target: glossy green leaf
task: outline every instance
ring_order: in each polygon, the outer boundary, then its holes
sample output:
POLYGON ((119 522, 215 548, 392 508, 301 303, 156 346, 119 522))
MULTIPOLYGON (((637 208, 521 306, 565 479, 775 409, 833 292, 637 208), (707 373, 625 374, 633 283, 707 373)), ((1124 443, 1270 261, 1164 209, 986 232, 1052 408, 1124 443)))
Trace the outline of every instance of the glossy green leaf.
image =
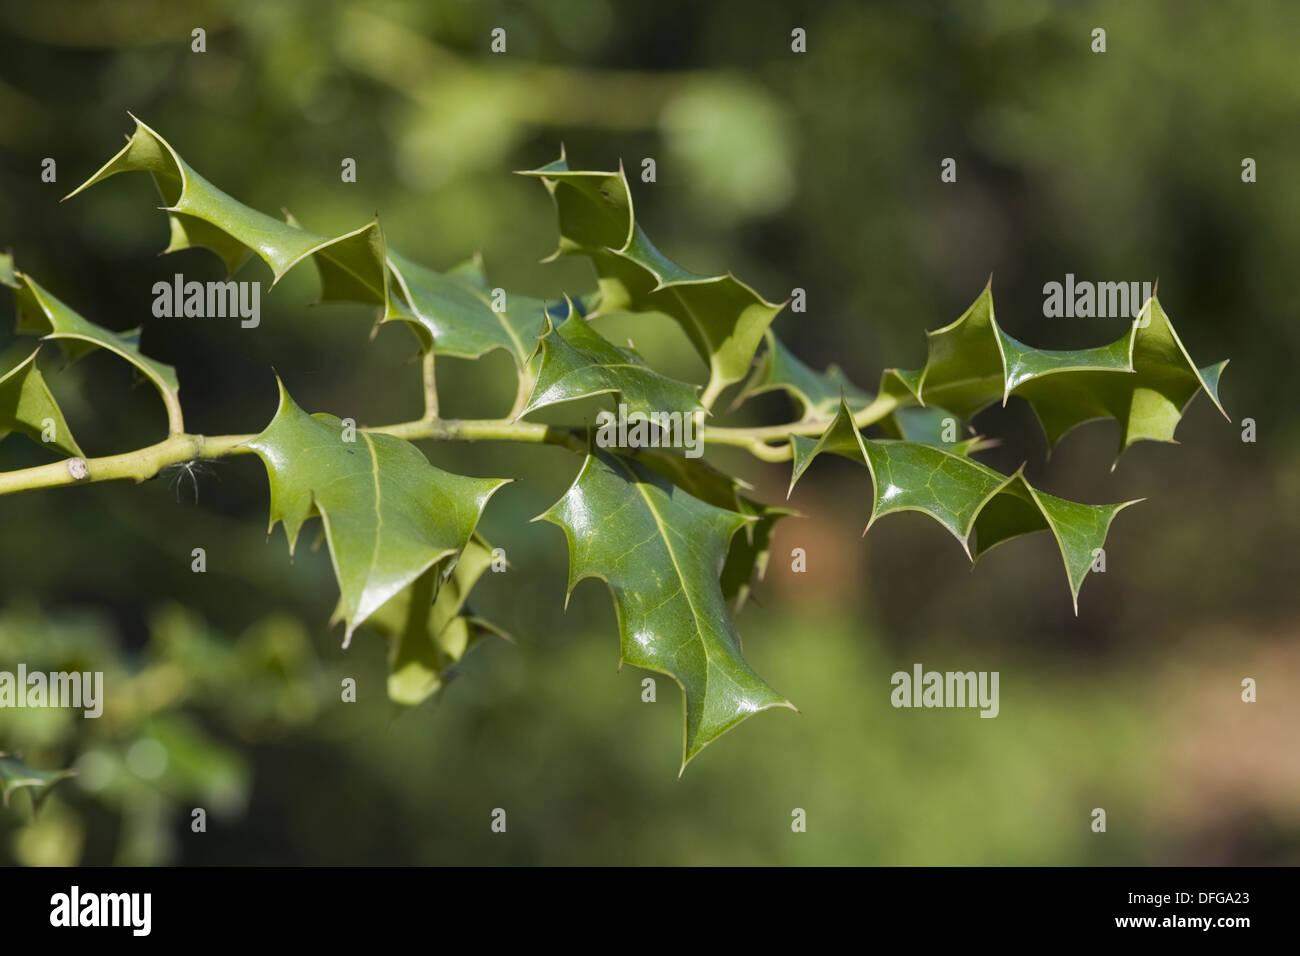
POLYGON ((312 516, 321 517, 341 595, 338 615, 346 624, 345 647, 354 629, 433 566, 460 553, 469 541, 488 499, 507 480, 464 477, 434 468, 414 445, 396 437, 357 430, 350 442, 342 420, 327 414, 309 415, 299 409, 281 384, 279 409, 266 429, 247 444, 266 464, 271 490, 270 529, 283 522, 292 552, 303 523, 312 516))
POLYGON ((546 320, 547 302, 534 298, 506 293, 504 309, 494 309, 480 259, 475 259, 446 273, 441 273, 416 264, 390 249, 389 260, 399 295, 391 300, 390 311, 385 320, 399 319, 412 323, 426 348, 435 347, 440 355, 472 359, 498 348, 506 350, 522 370, 534 350, 546 320))
POLYGON ((767 348, 733 404, 737 406, 752 396, 775 390, 785 391, 800 407, 802 421, 828 419, 834 416, 843 397, 855 413, 871 404, 873 396, 853 384, 837 366, 831 365, 822 373, 816 372, 793 355, 769 329, 766 335, 767 348))
MULTIPOLYGON (((541 179, 556 203, 560 255, 583 255, 594 263, 600 290, 567 306, 493 289, 478 258, 442 273, 422 267, 389 248, 378 220, 332 238, 249 208, 203 179, 153 130, 138 121, 125 147, 73 194, 121 172, 147 172, 161 194, 171 233, 168 251, 201 246, 215 251, 231 273, 256 256, 279 278, 308 259, 319 272, 322 300, 372 303, 380 321, 406 322, 426 353, 472 359, 499 348, 510 354, 520 376, 518 414, 590 396, 615 395, 634 413, 689 413, 712 406, 723 390, 740 382, 739 400, 779 389, 798 406, 791 486, 824 451, 845 455, 865 465, 873 485, 870 523, 896 511, 920 510, 950 530, 973 560, 1005 541, 1041 529, 1054 535, 1074 602, 1115 517, 1128 504, 1088 505, 1057 498, 969 458, 987 443, 964 424, 987 405, 1017 394, 1029 401, 1052 443, 1083 420, 1114 417, 1121 425, 1121 451, 1140 439, 1171 441, 1187 403, 1202 390, 1216 403, 1221 364, 1197 370, 1154 296, 1125 337, 1094 349, 1038 351, 1008 336, 996 322, 989 288, 955 323, 929 333, 925 367, 884 372, 876 397, 853 385, 835 366, 818 373, 791 354, 770 329, 780 307, 732 276, 688 273, 657 250, 637 221, 625 173, 571 170, 564 158, 527 174, 541 179), (710 372, 704 391, 656 373, 636 354, 604 339, 586 318, 619 310, 666 315, 678 323, 710 372), (876 422, 887 438, 867 439, 852 419, 876 422)), ((604 580, 614 596, 623 660, 671 676, 684 688, 683 767, 706 745, 756 711, 789 705, 745 663, 731 614, 740 609, 767 566, 774 528, 790 509, 758 503, 741 481, 674 449, 614 449, 590 453, 570 489, 542 518, 564 529, 570 552, 569 591, 587 576, 604 580)), ((473 613, 466 599, 491 561, 491 549, 475 532, 485 505, 502 481, 453 475, 432 466, 412 444, 389 435, 354 430, 335 417, 303 413, 281 386, 278 412, 263 432, 246 443, 265 463, 271 488, 270 527, 283 522, 292 552, 304 521, 320 516, 339 588, 338 612, 349 638, 364 621, 390 642, 389 695, 402 704, 417 704, 444 687, 474 643, 495 629, 473 613)), ((142 355, 133 336, 94 327, 0 257, 0 280, 16 289, 20 327, 57 340, 72 358, 94 347, 112 350, 152 380, 167 404, 172 431, 182 431, 173 370, 142 355)), ((57 421, 69 454, 77 451, 27 345, 0 360, 0 432, 57 421)), ((502 422, 441 422, 426 418, 398 430, 465 438, 529 438, 575 445, 576 428, 539 429, 502 422)), ((772 458, 756 444, 784 429, 714 433, 720 440, 772 458)), ((35 773, 14 785, 44 786, 35 773)))
POLYGON ((443 273, 416 264, 388 247, 378 220, 330 238, 304 229, 291 215, 282 221, 250 208, 216 187, 191 168, 161 135, 133 116, 136 126, 125 147, 72 193, 68 198, 120 172, 146 172, 151 176, 163 199, 172 235, 166 252, 195 247, 208 248, 221 257, 229 273, 234 273, 254 254, 268 265, 276 283, 300 262, 313 261, 321 281, 321 302, 347 301, 379 306, 379 320, 409 322, 426 353, 436 345, 439 354, 474 359, 495 348, 505 348, 522 370, 541 332, 546 303, 536 298, 508 295, 505 310, 495 311, 481 264, 477 259, 443 273))
POLYGON ((733 536, 755 518, 706 504, 639 463, 602 452, 588 456, 576 480, 563 497, 540 517, 564 529, 570 549, 569 590, 588 576, 604 580, 614 596, 621 638, 621 661, 672 676, 683 687, 685 714, 683 767, 705 746, 755 712, 777 706, 793 706, 759 678, 742 658, 739 637, 730 618, 718 577, 733 536))
POLYGON ((996 322, 989 286, 956 322, 927 334, 928 354, 924 369, 909 371, 890 369, 882 377, 881 392, 907 402, 940 405, 965 419, 994 402, 1018 395, 1029 401, 1052 445, 1075 426, 1094 419, 1113 418, 1121 424, 1120 453, 1141 439, 1170 442, 1189 402, 1202 391, 1227 418, 1218 396, 1218 381, 1225 362, 1199 369, 1194 365, 1155 295, 1147 302, 1125 336, 1098 348, 1058 351, 1033 349, 1006 334, 996 322))
POLYGON ((630 458, 650 468, 693 496, 722 509, 734 511, 743 511, 744 492, 752 491, 752 485, 740 478, 723 471, 712 465, 702 457, 686 457, 680 448, 662 447, 663 448, 610 449, 621 456, 630 458))
POLYGON ((670 378, 653 371, 634 350, 617 347, 600 335, 587 320, 571 309, 568 315, 558 327, 546 321, 546 330, 540 339, 541 360, 536 382, 522 414, 551 405, 601 394, 616 393, 630 414, 677 413, 686 418, 700 408, 696 387, 670 378))
POLYGON ((595 267, 601 288, 597 312, 617 310, 662 312, 677 321, 710 371, 702 402, 708 407, 725 386, 745 379, 762 338, 782 305, 770 302, 730 274, 706 276, 686 271, 659 252, 636 222, 630 188, 622 167, 616 172, 571 170, 563 154, 559 160, 522 174, 540 178, 556 202, 560 239, 555 255, 574 254, 590 257, 595 267))
POLYGON ((55 784, 75 774, 75 770, 67 769, 55 771, 44 771, 31 768, 15 755, 0 753, 0 796, 3 800, 3 805, 8 808, 11 794, 20 789, 31 789, 33 805, 37 810, 55 784))
POLYGON ((457 557, 449 575, 443 562, 428 569, 414 582, 372 615, 366 625, 390 640, 388 691, 390 699, 406 706, 419 704, 444 687, 455 674, 455 666, 481 638, 494 634, 505 638, 504 633, 473 613, 466 605, 469 592, 494 559, 491 546, 476 533, 457 557))
POLYGON ((721 471, 700 458, 689 458, 672 449, 639 449, 633 452, 619 449, 618 453, 646 465, 692 496, 716 507, 750 516, 753 520, 746 523, 740 533, 733 535, 720 576, 723 593, 734 614, 747 602, 754 584, 764 579, 774 528, 779 519, 800 514, 792 508, 763 504, 746 495, 752 488, 747 482, 721 471))
POLYGON ((38 334, 44 339, 58 342, 70 359, 74 360, 97 348, 112 352, 130 363, 154 385, 167 408, 170 430, 174 433, 181 431, 182 425, 178 393, 179 385, 173 368, 142 354, 139 348, 139 329, 124 333, 115 333, 91 323, 41 286, 29 276, 14 269, 11 255, 2 255, 0 259, 0 280, 13 288, 18 318, 18 331, 38 334))
POLYGON ((46 421, 52 423, 54 439, 47 444, 71 456, 83 456, 68 426, 36 363, 39 344, 30 339, 18 338, 0 351, 0 440, 12 431, 20 431, 39 443, 45 444, 43 437, 46 421))
POLYGON ((167 252, 194 247, 208 248, 222 258, 229 273, 234 273, 254 253, 270 267, 276 282, 296 265, 311 258, 316 264, 322 284, 322 299, 369 302, 386 307, 388 286, 383 236, 377 221, 334 238, 322 237, 248 207, 214 186, 189 166, 162 136, 132 115, 136 127, 125 146, 85 182, 70 193, 69 198, 98 183, 122 172, 146 172, 151 176, 163 200, 172 233, 167 252))
POLYGON ((816 457, 827 450, 863 462, 869 471, 873 487, 872 509, 867 529, 884 515, 909 510, 924 512, 946 528, 973 559, 1010 538, 1033 531, 1048 530, 1053 534, 1062 557, 1076 614, 1079 590, 1106 538, 1111 521, 1117 513, 1136 501, 1103 505, 1088 505, 1057 498, 1033 488, 1019 471, 1009 477, 971 459, 929 444, 906 441, 865 439, 854 425, 851 412, 843 404, 837 417, 820 439, 795 439, 791 489, 816 457))

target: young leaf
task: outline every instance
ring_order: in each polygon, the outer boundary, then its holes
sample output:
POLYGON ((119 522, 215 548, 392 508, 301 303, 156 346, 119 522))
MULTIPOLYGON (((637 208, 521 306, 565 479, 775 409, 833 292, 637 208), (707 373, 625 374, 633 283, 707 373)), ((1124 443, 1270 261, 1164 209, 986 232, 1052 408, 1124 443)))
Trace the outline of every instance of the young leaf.
POLYGON ((431 466, 414 445, 392 436, 355 431, 355 441, 347 441, 343 423, 332 415, 303 413, 280 383, 280 405, 268 428, 247 443, 265 463, 271 487, 270 529, 283 522, 292 554, 302 524, 311 516, 321 516, 341 595, 338 616, 346 622, 345 647, 356 627, 435 564, 460 553, 469 541, 489 497, 509 479, 479 479, 452 474, 431 466))
POLYGON ((504 633, 471 613, 465 606, 469 591, 492 563, 492 548, 476 532, 456 560, 449 577, 442 563, 429 568, 411 585, 378 610, 366 623, 369 627, 390 640, 388 695, 396 703, 413 706, 422 702, 442 688, 454 674, 454 667, 481 638, 493 634, 504 637, 504 633))
POLYGON ((563 154, 556 162, 521 174, 540 178, 555 201, 560 234, 559 245, 554 255, 577 254, 588 256, 595 266, 600 286, 599 310, 655 311, 666 314, 678 322, 711 372, 701 402, 708 408, 726 386, 745 378, 760 341, 782 306, 768 301, 731 275, 703 276, 684 270, 659 252, 636 222, 629 184, 621 166, 617 172, 571 170, 563 154))
POLYGON ((791 489, 819 453, 830 451, 861 461, 868 468, 873 486, 873 503, 867 530, 883 515, 908 510, 924 512, 944 526, 973 558, 1012 537, 1038 530, 1050 530, 1060 550, 1076 614, 1079 591, 1116 513, 1137 501, 1103 505, 1088 505, 1056 498, 1031 487, 1020 470, 1009 477, 973 460, 932 445, 906 441, 865 439, 857 429, 848 408, 842 404, 838 416, 819 440, 796 437, 791 489), (977 540, 972 556, 971 535, 977 540))
POLYGON ((1194 365, 1155 295, 1147 302, 1126 335, 1107 345, 1089 349, 1058 351, 1032 349, 1008 335, 996 324, 990 285, 986 287, 970 308, 954 323, 927 334, 928 352, 926 367, 915 371, 886 370, 880 389, 905 403, 938 404, 965 419, 999 399, 1004 403, 1011 394, 1020 395, 1030 403, 1053 446, 1067 431, 1089 420, 1114 417, 1121 425, 1120 453, 1139 440, 1170 441, 1190 400, 1203 390, 1226 417, 1217 393, 1219 376, 1226 362, 1200 369, 1194 365))
POLYGON ((440 273, 417 264, 390 250, 389 261, 400 297, 393 299, 383 321, 402 320, 414 325, 426 351, 435 345, 439 355, 474 359, 497 347, 506 350, 520 370, 524 368, 542 331, 548 305, 542 300, 525 296, 507 295, 504 311, 493 310, 480 260, 476 259, 447 273, 440 273))
POLYGON ((785 391, 800 407, 803 421, 832 418, 843 396, 851 408, 855 412, 869 406, 872 396, 849 381, 837 366, 831 365, 822 373, 816 372, 793 355, 769 329, 766 334, 767 348, 758 364, 733 403, 733 408, 755 395, 775 390, 785 391))
POLYGON ((0 260, 0 280, 13 288, 18 316, 18 331, 39 333, 43 339, 57 341, 72 361, 96 348, 105 349, 128 361, 156 387, 167 409, 171 434, 178 434, 184 430, 178 394, 179 385, 173 368, 143 355, 139 348, 139 329, 124 333, 115 333, 91 323, 47 291, 29 276, 14 269, 11 255, 1 255, 0 260))
POLYGON ((54 771, 46 771, 36 770, 28 766, 19 758, 10 754, 0 753, 0 796, 4 806, 8 807, 11 794, 19 789, 28 788, 32 790, 33 807, 37 809, 48 795, 52 787, 60 781, 74 775, 76 771, 69 769, 54 771))
POLYGON ((540 339, 541 359, 539 373, 531 395, 521 415, 546 406, 605 393, 617 393, 630 413, 677 412, 685 418, 701 407, 697 397, 697 387, 669 378, 650 369, 634 350, 618 348, 604 338, 583 318, 570 308, 568 317, 557 327, 546 321, 546 329, 540 339))
POLYGON ((13 430, 21 431, 42 444, 47 419, 53 424, 55 437, 49 444, 71 456, 83 455, 73 436, 36 363, 39 345, 30 339, 20 338, 10 343, 0 354, 0 440, 13 430))
POLYGON ((732 536, 754 518, 718 508, 685 493, 658 474, 628 459, 599 452, 588 456, 576 480, 563 497, 540 517, 563 528, 570 549, 569 591, 587 576, 604 580, 614 596, 621 638, 621 661, 672 676, 683 687, 685 715, 682 769, 702 748, 752 714, 771 707, 794 707, 762 681, 741 657, 740 640, 731 621, 718 578, 732 536))

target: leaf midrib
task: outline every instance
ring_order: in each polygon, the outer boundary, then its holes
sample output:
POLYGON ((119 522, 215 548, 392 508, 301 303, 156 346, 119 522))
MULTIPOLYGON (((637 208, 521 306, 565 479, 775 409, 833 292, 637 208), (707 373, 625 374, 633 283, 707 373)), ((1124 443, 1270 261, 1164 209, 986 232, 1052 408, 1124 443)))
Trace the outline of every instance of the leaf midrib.
POLYGON ((696 626, 695 633, 708 665, 704 669, 704 686, 701 697, 702 700, 707 698, 710 669, 713 662, 707 643, 704 639, 701 624, 703 620, 688 587, 689 580, 684 573, 668 536, 667 530, 656 506, 644 489, 637 475, 623 462, 618 462, 620 468, 628 474, 634 487, 643 500, 657 527, 659 535, 665 546, 696 626))
POLYGON ((383 528, 382 507, 382 499, 378 467, 378 457, 372 436, 363 431, 361 435, 365 438, 368 452, 371 458, 371 476, 374 489, 374 507, 376 523, 375 525, 371 560, 365 581, 369 582, 373 578, 377 565, 383 528))

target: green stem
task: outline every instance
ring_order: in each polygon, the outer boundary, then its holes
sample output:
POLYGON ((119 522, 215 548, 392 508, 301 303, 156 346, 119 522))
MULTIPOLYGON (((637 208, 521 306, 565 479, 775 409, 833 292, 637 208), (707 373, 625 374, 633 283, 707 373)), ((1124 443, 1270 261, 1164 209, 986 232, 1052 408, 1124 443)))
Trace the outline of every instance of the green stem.
POLYGON ((177 393, 163 385, 160 389, 168 420, 169 437, 176 438, 184 435, 184 421, 183 414, 177 393))
MULTIPOLYGON (((122 479, 141 481, 151 478, 167 466, 196 459, 210 459, 253 451, 246 445, 254 435, 207 436, 178 433, 154 445, 123 454, 87 459, 76 458, 0 474, 0 495, 32 489, 122 479)), ((499 441, 557 445, 584 454, 588 449, 585 430, 577 426, 561 426, 509 420, 457 420, 423 418, 415 421, 363 429, 372 433, 390 435, 408 440, 466 441, 499 441)), ((789 435, 820 436, 832 419, 818 419, 781 425, 747 428, 703 427, 703 442, 741 447, 763 461, 781 461, 790 459, 789 435)), ((897 407, 897 400, 882 395, 853 418, 859 428, 879 421, 897 407)))
POLYGON ((438 419, 439 407, 435 369, 435 352, 431 349, 423 356, 423 387, 425 402, 425 411, 423 419, 427 421, 432 421, 438 419))
POLYGON ((719 396, 726 386, 723 383, 711 377, 710 381, 701 395, 699 400, 701 405, 706 409, 711 409, 719 396))
POLYGON ((166 466, 198 458, 216 458, 228 454, 251 451, 241 445, 255 436, 239 435, 208 437, 197 435, 182 434, 171 436, 160 443, 119 455, 87 459, 73 458, 21 470, 0 474, 0 495, 24 490, 118 479, 141 481, 152 477, 166 466))
MULTIPOLYGON (((706 425, 703 432, 705 442, 741 447, 759 459, 772 462, 789 460, 793 454, 788 440, 791 435, 820 436, 832 422, 834 418, 819 418, 782 425, 747 428, 734 428, 706 425)), ((854 415, 854 423, 860 429, 876 423, 885 418, 899 406, 897 398, 881 394, 869 405, 854 415)))
MULTIPOLYGON (((147 447, 123 454, 87 459, 73 458, 25 469, 0 474, 0 495, 40 488, 122 479, 141 481, 151 478, 167 466, 195 459, 212 459, 234 454, 246 454, 253 450, 245 445, 254 435, 209 436, 181 434, 147 447)), ((582 429, 502 420, 439 420, 421 420, 362 430, 411 440, 426 439, 453 441, 507 441, 561 445, 581 453, 587 448, 582 429)))
POLYGON ((517 419, 523 412, 535 384, 536 380, 526 366, 519 371, 517 391, 509 416, 511 421, 517 419))
POLYGON ((588 449, 581 428, 505 420, 460 420, 438 419, 431 421, 417 421, 363 429, 372 433, 385 434, 409 440, 427 439, 445 441, 503 441, 560 445, 584 453, 588 449))

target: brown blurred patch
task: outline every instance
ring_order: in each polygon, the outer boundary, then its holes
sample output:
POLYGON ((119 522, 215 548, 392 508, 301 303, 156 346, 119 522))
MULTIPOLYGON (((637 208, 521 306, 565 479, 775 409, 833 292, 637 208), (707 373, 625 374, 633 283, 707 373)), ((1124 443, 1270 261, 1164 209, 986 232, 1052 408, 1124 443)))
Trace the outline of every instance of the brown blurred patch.
POLYGON ((1300 849, 1300 694, 1300 638, 1261 634, 1247 624, 1228 630, 1217 630, 1210 636, 1217 649, 1242 645, 1244 634, 1270 643, 1250 649, 1238 658, 1222 655, 1216 664, 1180 666, 1161 678, 1160 717, 1165 739, 1157 805, 1164 808, 1165 827, 1180 834, 1173 854, 1199 864, 1296 862, 1300 849), (1243 703, 1241 681, 1248 676, 1256 679, 1257 702, 1243 703))
MULTIPOLYGON (((801 482, 789 503, 804 516, 785 519, 777 525, 765 585, 772 598, 801 603, 829 601, 842 603, 858 592, 865 575, 866 554, 861 538, 870 506, 870 483, 864 474, 865 487, 835 476, 814 482, 810 477, 801 482), (794 548, 804 549, 806 571, 799 573, 792 570, 794 548)), ((786 489, 763 486, 764 500, 781 500, 786 489)))

